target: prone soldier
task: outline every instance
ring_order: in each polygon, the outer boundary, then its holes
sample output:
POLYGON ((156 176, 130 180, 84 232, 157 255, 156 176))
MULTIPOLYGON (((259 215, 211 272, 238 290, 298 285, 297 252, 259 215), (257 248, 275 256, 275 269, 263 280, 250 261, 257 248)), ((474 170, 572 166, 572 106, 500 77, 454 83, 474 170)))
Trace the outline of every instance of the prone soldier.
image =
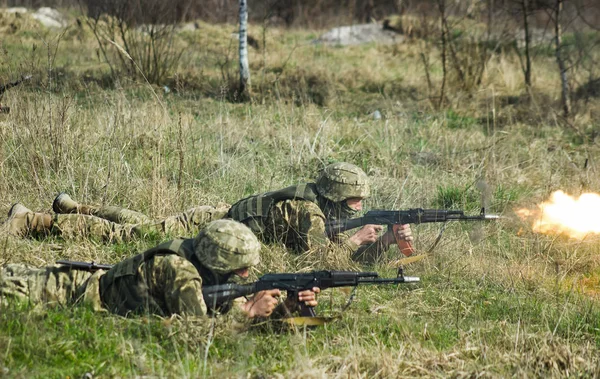
POLYGON ((315 183, 306 183, 248 197, 236 202, 233 206, 216 208, 209 206, 203 206, 191 209, 179 215, 156 221, 138 212, 111 206, 98 207, 77 203, 64 193, 59 194, 52 205, 56 215, 34 213, 20 205, 15 205, 9 214, 8 228, 13 234, 46 233, 56 233, 66 236, 73 234, 99 237, 110 240, 124 240, 153 231, 161 233, 190 233, 213 220, 225 217, 244 223, 264 242, 281 242, 289 249, 298 253, 307 252, 317 252, 326 257, 341 257, 364 261, 374 261, 394 242, 401 240, 409 242, 414 239, 409 225, 391 228, 381 236, 382 225, 366 225, 351 235, 340 233, 328 234, 325 226, 327 220, 350 218, 362 210, 362 201, 370 195, 369 178, 363 170, 352 164, 340 162, 325 166, 315 183))
MULTIPOLYGON (((14 300, 63 306, 81 302, 91 305, 95 310, 112 312, 120 315, 139 314, 155 314, 161 316, 179 315, 193 317, 203 316, 211 311, 211 304, 206 304, 202 294, 202 286, 228 283, 236 275, 243 278, 248 277, 248 270, 259 262, 260 244, 255 235, 243 224, 230 220, 218 220, 208 224, 195 238, 172 240, 116 264, 108 271, 100 270, 92 272, 67 266, 51 266, 43 268, 36 268, 20 264, 9 264, 0 268, 0 307, 14 300)), ((277 315, 288 315, 286 305, 278 302, 279 290, 260 291, 247 302, 237 304, 233 309, 249 318, 277 315)), ((316 295, 320 289, 299 292, 297 300, 309 306, 317 306, 316 295)), ((220 308, 223 313, 228 311, 234 304, 220 308)))

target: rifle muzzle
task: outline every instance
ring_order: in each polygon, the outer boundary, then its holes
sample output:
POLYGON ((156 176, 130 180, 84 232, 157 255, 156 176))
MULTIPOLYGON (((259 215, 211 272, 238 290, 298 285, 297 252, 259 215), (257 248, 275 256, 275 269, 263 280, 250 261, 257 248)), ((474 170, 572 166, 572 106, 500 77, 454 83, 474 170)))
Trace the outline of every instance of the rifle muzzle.
POLYGON ((407 276, 403 276, 404 281, 405 283, 409 283, 420 282, 420 278, 418 277, 407 276))

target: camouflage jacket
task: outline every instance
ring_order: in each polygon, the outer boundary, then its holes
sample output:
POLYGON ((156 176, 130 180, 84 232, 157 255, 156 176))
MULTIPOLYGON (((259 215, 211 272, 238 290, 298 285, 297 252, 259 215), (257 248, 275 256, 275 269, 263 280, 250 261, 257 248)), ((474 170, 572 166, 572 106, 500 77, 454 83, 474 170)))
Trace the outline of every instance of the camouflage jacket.
POLYGON ((199 271, 194 264, 193 239, 176 239, 160 245, 143 253, 125 260, 117 264, 100 279, 100 297, 105 308, 112 312, 122 315, 130 313, 150 313, 165 316, 174 314, 200 316, 207 314, 207 308, 202 295, 202 286, 203 280, 199 271))
POLYGON ((262 241, 282 243, 288 248, 298 253, 318 251, 321 255, 349 258, 358 250, 359 246, 349 240, 347 235, 341 233, 330 240, 327 235, 325 227, 326 217, 318 203, 318 196, 314 182, 290 187, 281 190, 253 196, 243 199, 233 205, 229 212, 228 216, 249 226, 262 241))

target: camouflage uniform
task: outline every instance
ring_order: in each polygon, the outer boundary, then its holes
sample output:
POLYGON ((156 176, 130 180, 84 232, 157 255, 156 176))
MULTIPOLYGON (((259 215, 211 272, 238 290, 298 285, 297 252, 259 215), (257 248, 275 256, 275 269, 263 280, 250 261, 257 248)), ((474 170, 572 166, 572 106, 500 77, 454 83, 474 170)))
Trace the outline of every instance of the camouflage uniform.
POLYGON ((337 163, 327 166, 321 173, 316 183, 309 183, 285 188, 281 190, 252 196, 239 201, 232 206, 227 216, 248 225, 263 241, 282 243, 288 248, 298 252, 317 252, 326 257, 356 258, 364 256, 365 249, 350 241, 348 235, 342 233, 334 236, 327 236, 325 225, 327 219, 350 217, 357 212, 347 206, 346 200, 350 198, 365 198, 369 196, 370 189, 367 176, 359 167, 346 163, 337 163))
MULTIPOLYGON (((118 241, 130 239, 134 236, 142 237, 149 233, 189 234, 210 221, 227 217, 246 224, 264 242, 282 243, 288 248, 298 253, 307 252, 317 252, 321 258, 352 258, 356 260, 373 261, 381 254, 383 245, 379 242, 368 247, 355 245, 347 234, 327 235, 325 227, 326 220, 354 216, 357 212, 349 208, 345 200, 352 198, 365 198, 369 196, 370 189, 367 176, 359 167, 346 163, 335 163, 324 168, 316 183, 303 184, 248 197, 237 202, 231 207, 225 206, 217 208, 209 206, 196 207, 176 216, 169 217, 161 221, 154 221, 141 213, 113 206, 95 207, 76 203, 65 194, 60 194, 55 200, 53 207, 56 213, 51 231, 67 237, 75 236, 92 237, 118 241), (59 201, 62 197, 66 196, 66 201, 59 201)), ((36 230, 35 224, 29 223, 25 230, 36 230)))
POLYGON ((86 220, 87 225, 96 222, 103 223, 107 221, 118 224, 143 226, 144 230, 175 235, 194 234, 200 229, 212 221, 223 218, 229 209, 229 206, 212 207, 213 206, 201 206, 189 209, 183 213, 165 218, 161 220, 153 220, 142 213, 114 206, 107 206, 97 207, 85 206, 85 214, 96 217, 92 219, 86 220))
POLYGON ((69 212, 63 212, 55 207, 56 215, 33 212, 19 204, 15 204, 9 213, 9 219, 5 222, 4 227, 9 233, 20 236, 31 235, 59 235, 65 238, 95 238, 110 241, 120 242, 130 240, 135 237, 142 237, 150 233, 180 235, 192 235, 205 225, 214 220, 223 218, 229 208, 224 206, 217 208, 209 206, 202 206, 194 208, 175 216, 168 217, 159 221, 154 221, 145 215, 141 213, 113 206, 95 207, 86 206, 74 208, 69 212), (13 211, 15 206, 19 207, 17 211, 13 211))
POLYGON ((36 269, 20 265, 8 265, 0 269, 0 299, 3 303, 15 298, 36 303, 71 304, 81 300, 89 302, 95 309, 105 309, 121 315, 132 313, 148 313, 166 316, 176 314, 194 316, 201 316, 207 314, 207 306, 204 302, 201 289, 204 282, 209 285, 226 282, 234 271, 256 265, 259 260, 260 243, 247 227, 231 220, 220 220, 211 223, 193 239, 177 239, 163 244, 119 263, 106 272, 101 270, 93 274, 86 271, 64 267, 51 267, 36 269))
POLYGON ((325 225, 326 217, 317 202, 317 195, 314 182, 297 186, 288 187, 282 190, 253 196, 241 200, 232 206, 227 216, 248 225, 260 240, 267 242, 283 243, 286 247, 298 253, 312 251, 318 251, 322 253, 349 256, 359 247, 341 236, 339 245, 331 242, 326 234, 325 225))
POLYGON ((81 270, 73 270, 64 266, 51 266, 43 268, 35 268, 20 264, 9 264, 0 268, 0 305, 7 303, 11 299, 17 299, 34 304, 47 304, 51 306, 62 306, 81 301, 91 304, 96 309, 101 309, 101 304, 98 289, 99 277, 103 274, 103 270, 95 273, 81 270))
POLYGON ((109 241, 123 241, 131 239, 134 235, 143 235, 145 230, 137 225, 129 224, 117 224, 101 218, 93 216, 77 214, 57 214, 53 215, 45 213, 34 212, 17 203, 11 209, 7 221, 2 225, 2 229, 11 234, 22 237, 27 236, 36 236, 59 235, 65 238, 82 237, 95 237, 109 241), (17 206, 18 210, 14 211, 17 206))

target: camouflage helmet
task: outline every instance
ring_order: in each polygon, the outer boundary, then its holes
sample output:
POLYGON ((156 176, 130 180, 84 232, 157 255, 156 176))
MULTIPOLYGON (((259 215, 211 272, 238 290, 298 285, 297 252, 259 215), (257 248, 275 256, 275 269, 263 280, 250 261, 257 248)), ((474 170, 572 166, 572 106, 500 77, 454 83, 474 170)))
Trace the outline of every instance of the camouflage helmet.
POLYGON ((230 273, 236 270, 257 265, 260 261, 260 257, 259 253, 261 246, 257 238, 248 227, 234 220, 222 219, 211 222, 203 229, 202 229, 195 239, 194 247, 195 253, 203 265, 217 273, 224 274, 230 273))
POLYGON ((351 198, 365 198, 369 196, 370 192, 370 187, 368 178, 365 172, 357 166, 349 163, 339 162, 327 166, 323 169, 318 178, 316 184, 319 194, 334 202, 339 202, 351 198))

